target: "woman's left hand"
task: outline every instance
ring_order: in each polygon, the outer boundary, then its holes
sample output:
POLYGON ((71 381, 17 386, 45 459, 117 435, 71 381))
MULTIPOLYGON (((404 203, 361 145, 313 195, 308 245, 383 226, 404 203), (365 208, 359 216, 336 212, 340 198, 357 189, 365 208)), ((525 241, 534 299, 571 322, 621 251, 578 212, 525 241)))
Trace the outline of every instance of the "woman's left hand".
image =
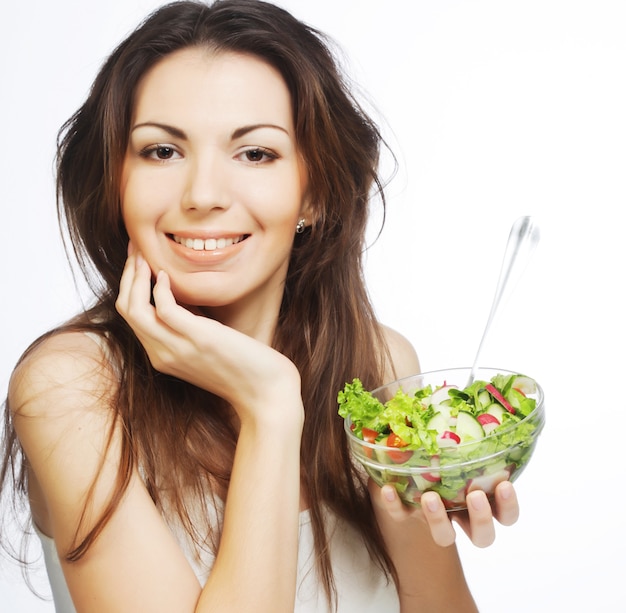
POLYGON ((477 608, 465 578, 455 543, 456 531, 452 521, 456 521, 476 546, 487 547, 493 543, 495 536, 495 521, 507 525, 515 522, 519 512, 515 491, 510 482, 504 482, 497 486, 492 507, 483 491, 474 491, 467 495, 468 510, 461 512, 448 513, 439 495, 434 492, 426 492, 421 499, 421 508, 403 504, 394 487, 388 484, 380 488, 371 479, 368 485, 375 515, 389 555, 394 565, 398 580, 398 593, 401 611, 455 611, 466 613, 477 613, 477 608))
POLYGON ((425 492, 421 500, 422 506, 413 508, 403 504, 393 486, 387 485, 381 488, 370 480, 369 485, 370 494, 376 515, 383 534, 394 524, 419 521, 425 522, 435 543, 445 548, 455 542, 456 534, 452 521, 456 522, 477 547, 487 547, 495 541, 495 521, 506 526, 514 524, 519 517, 519 507, 514 487, 508 480, 497 485, 492 504, 484 492, 477 490, 467 494, 467 511, 447 512, 439 495, 434 492, 425 492))

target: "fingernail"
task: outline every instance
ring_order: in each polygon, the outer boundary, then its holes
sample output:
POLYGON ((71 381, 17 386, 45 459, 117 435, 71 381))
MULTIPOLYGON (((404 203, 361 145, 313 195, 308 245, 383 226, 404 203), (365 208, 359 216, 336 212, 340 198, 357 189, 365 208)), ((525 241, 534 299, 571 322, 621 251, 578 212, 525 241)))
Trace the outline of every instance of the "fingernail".
POLYGON ((475 511, 480 511, 484 509, 486 504, 486 500, 484 496, 476 494, 470 497, 470 502, 475 511))
POLYGON ((427 508, 430 512, 434 513, 438 511, 440 507, 439 501, 437 497, 433 496, 427 496, 425 502, 427 508))
POLYGON ((499 494, 503 500, 507 500, 511 498, 513 493, 513 487, 511 483, 507 481, 501 484, 499 488, 499 494))
POLYGON ((135 261, 136 269, 137 269, 143 264, 144 260, 140 252, 137 252, 135 256, 135 261))
POLYGON ((390 502, 394 501, 396 497, 396 493, 395 488, 391 487, 384 487, 383 490, 383 494, 386 500, 390 502))

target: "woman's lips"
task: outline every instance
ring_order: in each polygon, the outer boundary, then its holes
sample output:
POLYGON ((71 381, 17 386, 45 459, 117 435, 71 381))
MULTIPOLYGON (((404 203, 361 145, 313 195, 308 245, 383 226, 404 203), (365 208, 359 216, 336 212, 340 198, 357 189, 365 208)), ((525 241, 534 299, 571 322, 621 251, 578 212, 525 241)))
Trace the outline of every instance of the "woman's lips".
POLYGON ((175 243, 196 251, 211 251, 220 250, 241 242, 249 236, 244 234, 233 237, 227 237, 209 238, 205 239, 201 238, 185 237, 179 236, 175 234, 171 234, 170 237, 175 243))

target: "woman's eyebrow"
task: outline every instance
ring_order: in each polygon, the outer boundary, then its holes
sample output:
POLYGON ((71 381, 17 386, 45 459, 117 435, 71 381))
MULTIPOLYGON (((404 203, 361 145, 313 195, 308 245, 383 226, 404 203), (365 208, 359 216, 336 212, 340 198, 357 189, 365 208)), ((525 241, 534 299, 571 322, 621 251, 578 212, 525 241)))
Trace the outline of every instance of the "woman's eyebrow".
POLYGON ((145 122, 134 125, 132 128, 131 132, 139 128, 146 127, 154 127, 162 130, 166 132, 172 136, 179 139, 187 140, 187 136, 185 132, 180 129, 170 125, 156 122, 145 122))
POLYGON ((255 130, 266 128, 274 129, 279 130, 289 135, 288 130, 281 126, 274 124, 252 124, 238 128, 232 132, 231 136, 231 140, 235 140, 242 137, 251 132, 255 130))
MULTIPOLYGON (((287 129, 279 125, 266 123, 262 123, 260 124, 252 124, 243 126, 234 130, 231 135, 231 140, 236 140, 255 130, 268 128, 278 130, 288 135, 290 134, 287 129)), ((149 121, 136 124, 132 127, 131 132, 142 127, 153 127, 164 131, 176 138, 187 140, 187 135, 183 130, 167 124, 149 121)))

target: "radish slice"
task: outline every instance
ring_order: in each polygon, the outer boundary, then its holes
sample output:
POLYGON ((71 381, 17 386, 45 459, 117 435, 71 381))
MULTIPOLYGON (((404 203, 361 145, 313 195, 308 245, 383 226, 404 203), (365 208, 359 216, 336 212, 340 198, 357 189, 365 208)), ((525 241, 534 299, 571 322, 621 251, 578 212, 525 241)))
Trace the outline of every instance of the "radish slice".
POLYGON ((511 387, 521 392, 525 395, 536 393, 537 389, 536 384, 534 380, 528 377, 522 375, 518 375, 514 380, 511 387))
POLYGON ((483 413, 476 417, 477 421, 481 424, 486 435, 487 435, 497 428, 501 424, 500 420, 493 415, 489 413, 483 413))
POLYGON ((460 444, 461 438, 454 432, 447 430, 445 430, 438 439, 440 446, 451 446, 455 445, 460 444))
POLYGON ((458 386, 448 385, 444 385, 433 392, 433 393, 430 397, 430 403, 436 405, 446 400, 450 398, 448 393, 450 389, 458 389, 458 386))

